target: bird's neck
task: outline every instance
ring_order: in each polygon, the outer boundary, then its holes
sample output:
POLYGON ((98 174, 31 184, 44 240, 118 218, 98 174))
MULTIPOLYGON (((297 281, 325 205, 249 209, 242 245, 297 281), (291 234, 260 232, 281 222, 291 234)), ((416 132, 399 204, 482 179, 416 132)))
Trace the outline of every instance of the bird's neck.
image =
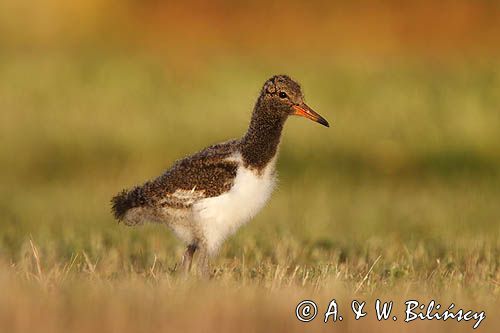
POLYGON ((241 151, 243 159, 246 165, 259 170, 263 169, 273 158, 277 153, 283 126, 286 119, 277 116, 278 113, 271 110, 266 110, 258 102, 253 112, 251 121, 247 132, 241 141, 241 151))

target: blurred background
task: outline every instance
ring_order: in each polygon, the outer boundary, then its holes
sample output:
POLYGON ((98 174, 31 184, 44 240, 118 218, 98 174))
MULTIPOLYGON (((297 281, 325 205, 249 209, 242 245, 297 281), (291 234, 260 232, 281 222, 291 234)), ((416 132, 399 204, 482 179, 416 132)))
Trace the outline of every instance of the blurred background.
POLYGON ((255 100, 264 80, 275 74, 286 73, 302 83, 307 103, 331 122, 329 130, 300 118, 288 120, 281 147, 279 187, 266 209, 225 244, 215 266, 235 273, 235 278, 265 279, 268 273, 251 269, 264 261, 272 265, 348 265, 344 281, 359 281, 378 255, 382 258, 373 271, 384 281, 421 281, 442 269, 442 281, 435 286, 454 288, 475 285, 495 295, 499 293, 500 223, 500 2, 491 0, 399 1, 215 1, 59 0, 30 1, 3 0, 0 4, 0 260, 19 272, 37 272, 30 238, 40 253, 42 271, 72 260, 77 252, 82 272, 90 260, 105 279, 132 272, 147 272, 152 265, 167 275, 181 254, 184 247, 159 225, 130 230, 113 222, 108 201, 118 191, 158 175, 177 159, 213 143, 242 135, 246 129, 255 100))

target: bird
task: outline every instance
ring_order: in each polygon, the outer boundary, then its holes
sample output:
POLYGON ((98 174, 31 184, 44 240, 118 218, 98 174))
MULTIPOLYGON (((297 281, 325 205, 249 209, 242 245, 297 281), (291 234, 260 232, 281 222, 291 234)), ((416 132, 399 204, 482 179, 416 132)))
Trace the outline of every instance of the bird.
POLYGON ((304 101, 304 96, 300 84, 287 75, 274 75, 265 82, 256 101, 246 133, 239 139, 235 139, 212 145, 192 155, 174 162, 172 167, 156 178, 127 190, 123 190, 111 199, 112 211, 115 219, 129 226, 141 225, 147 222, 164 224, 181 240, 186 244, 185 252, 178 266, 186 273, 190 273, 194 254, 198 255, 197 265, 198 275, 210 277, 210 259, 215 257, 224 241, 240 227, 252 219, 266 204, 272 193, 276 183, 276 164, 283 127, 288 117, 294 115, 305 117, 329 128, 328 121, 308 106, 304 101))

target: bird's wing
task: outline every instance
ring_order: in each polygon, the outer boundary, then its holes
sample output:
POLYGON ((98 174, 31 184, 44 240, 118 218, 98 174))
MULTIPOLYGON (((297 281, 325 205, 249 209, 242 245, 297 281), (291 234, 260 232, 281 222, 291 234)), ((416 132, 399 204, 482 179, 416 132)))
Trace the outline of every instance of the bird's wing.
POLYGON ((176 162, 171 168, 155 180, 148 182, 142 186, 143 195, 149 199, 147 201, 169 206, 174 207, 188 207, 200 199, 204 198, 217 196, 229 190, 232 186, 237 173, 238 163, 234 160, 230 158, 231 152, 227 149, 222 149, 218 146, 212 146, 192 156, 176 162))
POLYGON ((190 190, 179 189, 172 193, 166 193, 158 200, 159 206, 166 206, 174 208, 180 208, 191 207, 197 200, 205 198, 204 191, 196 190, 196 185, 190 190))

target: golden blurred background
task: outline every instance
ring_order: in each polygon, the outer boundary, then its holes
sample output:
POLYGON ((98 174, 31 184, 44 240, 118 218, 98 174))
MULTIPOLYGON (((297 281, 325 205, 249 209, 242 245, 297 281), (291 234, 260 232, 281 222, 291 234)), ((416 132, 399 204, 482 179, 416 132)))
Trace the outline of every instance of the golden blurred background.
MULTIPOLYGON (((299 297, 327 300, 336 294, 345 305, 353 298, 374 299, 378 297, 437 299, 459 302, 462 307, 485 309, 489 316, 481 330, 496 332, 500 281, 500 2, 491 0, 399 1, 184 1, 126 0, 26 1, 2 0, 0 10, 0 287, 11 292, 0 300, 0 330, 8 332, 163 331, 304 331, 293 315, 299 297), (287 73, 302 83, 307 103, 331 122, 329 130, 295 117, 287 122, 278 165, 280 184, 267 208, 226 243, 214 264, 214 278, 208 283, 184 283, 172 270, 181 255, 184 246, 158 224, 132 229, 114 223, 108 201, 120 189, 138 184, 161 173, 177 159, 213 143, 243 134, 258 92, 268 76, 287 73)), ((381 324, 372 318, 363 323, 348 319, 337 330, 401 331, 402 323, 381 324)), ((413 325, 418 332, 470 331, 470 324, 427 322, 413 325)), ((315 324, 309 330, 322 331, 332 327, 315 324)))
POLYGON ((194 58, 215 57, 220 54, 235 54, 254 56, 298 58, 344 56, 366 56, 453 57, 498 55, 499 49, 498 43, 500 6, 497 1, 487 1, 447 0, 438 2, 425 0, 421 1, 400 1, 390 0, 349 2, 345 1, 222 1, 135 1, 131 0, 121 1, 111 0, 67 1, 47 0, 38 2, 6 0, 2 2, 0 27, 2 43, 9 48, 29 50, 38 49, 55 49, 81 47, 115 48, 121 46, 129 50, 144 49, 167 54, 183 52, 194 58))

